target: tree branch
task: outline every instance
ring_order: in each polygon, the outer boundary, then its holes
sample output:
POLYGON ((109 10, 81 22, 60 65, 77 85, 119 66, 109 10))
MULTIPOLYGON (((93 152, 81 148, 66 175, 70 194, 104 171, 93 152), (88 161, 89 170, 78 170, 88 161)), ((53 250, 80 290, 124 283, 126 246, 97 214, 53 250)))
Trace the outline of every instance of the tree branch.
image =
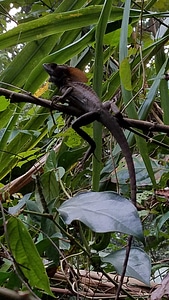
MULTIPOLYGON (((9 98, 11 103, 19 103, 21 102, 30 103, 44 107, 45 107, 52 111, 53 110, 57 110, 61 112, 69 114, 75 116, 80 116, 81 112, 77 108, 56 103, 53 101, 41 98, 37 98, 32 95, 28 93, 23 94, 15 92, 2 88, 0 88, 0 95, 4 95, 8 100, 9 98)), ((119 121, 120 126, 130 130, 130 127, 136 128, 142 130, 146 130, 152 132, 156 131, 159 132, 169 133, 169 126, 150 122, 141 120, 130 119, 122 117, 122 120, 118 119, 119 121)), ((104 105, 106 109, 106 105, 104 104, 104 105)))

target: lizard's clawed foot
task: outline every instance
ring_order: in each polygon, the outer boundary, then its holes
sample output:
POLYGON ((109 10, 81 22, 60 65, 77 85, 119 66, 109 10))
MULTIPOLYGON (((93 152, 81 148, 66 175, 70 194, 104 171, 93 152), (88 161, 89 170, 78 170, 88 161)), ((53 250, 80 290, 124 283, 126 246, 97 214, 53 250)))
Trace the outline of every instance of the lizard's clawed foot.
POLYGON ((60 102, 60 96, 56 95, 52 97, 52 104, 58 104, 56 103, 60 102))

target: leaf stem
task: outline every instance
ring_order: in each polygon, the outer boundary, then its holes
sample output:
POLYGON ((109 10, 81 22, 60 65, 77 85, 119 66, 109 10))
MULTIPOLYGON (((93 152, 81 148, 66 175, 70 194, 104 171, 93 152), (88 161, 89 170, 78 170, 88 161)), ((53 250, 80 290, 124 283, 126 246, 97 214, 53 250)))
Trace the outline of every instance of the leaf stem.
MULTIPOLYGON (((96 29, 95 40, 96 38, 96 40, 95 63, 94 68, 93 87, 97 94, 100 99, 101 97, 102 93, 102 89, 103 67, 103 40, 107 24, 111 10, 112 4, 112 0, 106 1, 108 0, 105 0, 96 29)), ((100 172, 101 168, 102 146, 102 125, 96 121, 95 120, 93 127, 93 137, 96 144, 95 158, 94 156, 93 159, 93 171, 92 186, 93 190, 97 191, 99 190, 100 172)))

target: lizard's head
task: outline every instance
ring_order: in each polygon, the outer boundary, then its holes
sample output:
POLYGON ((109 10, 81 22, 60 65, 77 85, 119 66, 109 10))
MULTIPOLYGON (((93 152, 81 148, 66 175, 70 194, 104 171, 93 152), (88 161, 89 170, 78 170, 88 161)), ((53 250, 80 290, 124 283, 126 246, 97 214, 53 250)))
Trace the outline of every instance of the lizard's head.
POLYGON ((85 73, 78 69, 73 67, 69 67, 68 65, 59 65, 55 63, 45 63, 47 64, 43 64, 43 66, 46 71, 50 76, 49 81, 53 82, 55 84, 59 87, 66 85, 67 83, 71 81, 72 82, 87 82, 87 78, 85 74, 85 73))

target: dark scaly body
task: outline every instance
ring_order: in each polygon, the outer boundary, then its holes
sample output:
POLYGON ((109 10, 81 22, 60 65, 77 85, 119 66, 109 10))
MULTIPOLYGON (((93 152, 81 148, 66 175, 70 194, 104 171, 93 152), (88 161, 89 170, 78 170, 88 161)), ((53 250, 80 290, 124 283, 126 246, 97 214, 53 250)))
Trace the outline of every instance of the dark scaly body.
POLYGON ((123 131, 119 125, 117 120, 104 106, 101 102, 94 90, 82 82, 79 82, 85 79, 83 79, 78 81, 78 74, 76 77, 76 70, 81 71, 75 68, 70 68, 64 64, 62 69, 62 65, 50 64, 45 64, 44 67, 50 76, 50 80, 58 86, 60 91, 63 96, 57 97, 57 101, 63 103, 68 103, 69 107, 74 107, 79 110, 79 115, 77 119, 74 123, 73 128, 85 139, 89 142, 92 148, 92 142, 91 138, 86 135, 80 128, 82 126, 92 122, 92 121, 96 120, 103 124, 111 133, 114 137, 119 145, 126 160, 128 168, 130 178, 131 194, 131 199, 134 205, 136 202, 136 180, 134 166, 130 149, 123 131))

